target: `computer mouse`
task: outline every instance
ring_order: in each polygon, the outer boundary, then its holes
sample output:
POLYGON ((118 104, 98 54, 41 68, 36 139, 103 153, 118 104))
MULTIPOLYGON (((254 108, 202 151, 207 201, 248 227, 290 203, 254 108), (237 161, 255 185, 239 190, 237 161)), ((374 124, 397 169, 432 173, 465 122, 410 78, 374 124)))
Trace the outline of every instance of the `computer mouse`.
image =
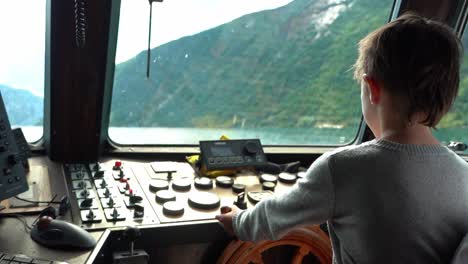
POLYGON ((96 244, 96 240, 87 231, 76 225, 66 222, 66 221, 54 219, 50 217, 41 217, 31 230, 31 238, 38 243, 47 247, 65 249, 75 248, 78 249, 88 249, 93 248, 96 244))

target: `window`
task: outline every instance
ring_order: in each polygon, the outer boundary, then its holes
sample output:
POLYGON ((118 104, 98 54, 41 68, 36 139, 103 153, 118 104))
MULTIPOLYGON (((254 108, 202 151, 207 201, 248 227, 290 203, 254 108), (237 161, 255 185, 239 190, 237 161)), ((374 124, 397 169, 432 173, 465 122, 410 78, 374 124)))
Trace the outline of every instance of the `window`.
POLYGON ((150 78, 146 78, 149 4, 144 1, 122 0, 110 121, 109 136, 114 142, 126 144, 198 144, 199 140, 216 139, 223 135, 233 138, 260 138, 265 145, 338 145, 350 143, 356 136, 361 120, 360 91, 352 76, 351 68, 357 56, 357 42, 369 32, 386 22, 390 14, 393 1, 357 0, 325 0, 321 1, 303 0, 230 1, 224 0, 170 1, 153 4, 153 15, 150 66, 150 78))
POLYGON ((46 7, 46 0, 26 0, 22 1, 10 0, 8 1, 0 1, 0 34, 1 38, 0 47, 0 89, 7 112, 12 127, 21 127, 27 140, 30 142, 38 141, 42 136, 43 132, 43 111, 44 74, 46 7))
MULTIPOLYGON (((462 39, 463 46, 465 47, 465 52, 460 72, 460 85, 457 99, 451 109, 441 121, 438 126, 438 128, 435 132, 436 137, 445 144, 447 144, 452 141, 463 142, 468 145, 468 117, 466 113, 468 113, 468 56, 466 53, 466 47, 468 47, 468 33, 466 29, 462 39)), ((464 154, 468 154, 467 150, 464 154)))

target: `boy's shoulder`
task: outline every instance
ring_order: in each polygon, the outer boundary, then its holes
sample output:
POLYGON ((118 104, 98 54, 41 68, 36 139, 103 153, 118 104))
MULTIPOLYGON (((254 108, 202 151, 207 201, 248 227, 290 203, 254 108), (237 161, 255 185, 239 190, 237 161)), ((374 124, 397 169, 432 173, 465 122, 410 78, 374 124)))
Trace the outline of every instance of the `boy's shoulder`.
POLYGON ((341 164, 349 162, 383 160, 387 161, 392 160, 400 162, 406 160, 431 162, 438 161, 447 163, 456 166, 460 166, 468 168, 468 163, 461 157, 453 151, 442 145, 433 146, 427 145, 406 145, 383 140, 373 140, 357 145, 353 145, 341 147, 322 155, 327 162, 339 163, 341 164))
POLYGON ((358 145, 350 145, 342 147, 337 148, 324 154, 325 155, 327 159, 331 159, 339 157, 360 157, 364 155, 369 155, 369 153, 376 150, 376 140, 372 140, 372 141, 365 142, 358 145))
POLYGON ((376 148, 375 145, 375 140, 365 142, 358 145, 350 145, 337 148, 333 150, 327 152, 322 155, 316 160, 314 162, 315 166, 325 166, 329 167, 333 164, 340 163, 341 165, 343 160, 345 162, 349 162, 353 163, 354 161, 366 159, 363 157, 374 157, 378 154, 375 153, 376 148), (372 154, 370 153, 375 152, 372 154))

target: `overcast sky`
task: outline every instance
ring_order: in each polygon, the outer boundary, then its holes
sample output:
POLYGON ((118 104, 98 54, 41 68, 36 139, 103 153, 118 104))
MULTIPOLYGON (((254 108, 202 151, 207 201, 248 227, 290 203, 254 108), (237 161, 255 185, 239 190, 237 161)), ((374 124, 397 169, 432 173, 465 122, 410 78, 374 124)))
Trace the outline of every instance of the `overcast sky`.
MULTIPOLYGON (((291 2, 293 0, 165 0, 163 3, 153 2, 152 48, 187 35, 191 35, 233 20, 243 15, 267 9, 273 9, 291 2)), ((118 46, 116 58, 116 62, 118 63, 131 58, 141 51, 147 49, 149 12, 149 4, 147 0, 123 0, 121 8, 118 46)))
POLYGON ((42 95, 44 87, 44 62, 45 40, 45 0, 0 0, 0 84, 4 84, 16 88, 27 89, 38 95, 42 95))
MULTIPOLYGON (((44 84, 44 65, 46 0, 0 0, 0 84, 4 84, 15 88, 26 89, 37 95, 43 96, 44 84)), ((153 3, 152 48, 184 36, 191 35, 233 20, 243 15, 267 9, 273 9, 285 5, 293 0, 166 0, 162 3, 157 2, 153 3)), ((148 0, 122 0, 118 45, 116 59, 116 64, 129 59, 147 48, 149 10, 148 0)))

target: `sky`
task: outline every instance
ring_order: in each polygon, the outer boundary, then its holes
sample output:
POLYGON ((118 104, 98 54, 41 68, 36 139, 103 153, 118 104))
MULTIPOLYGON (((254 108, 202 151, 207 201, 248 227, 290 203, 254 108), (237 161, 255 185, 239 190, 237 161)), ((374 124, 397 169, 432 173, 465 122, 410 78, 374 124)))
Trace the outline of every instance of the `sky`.
MULTIPOLYGON (((156 2, 153 3, 152 25, 152 37, 151 46, 155 47, 173 40, 200 32, 231 21, 246 14, 279 7, 291 2, 293 0, 166 0, 162 3, 156 2)), ((122 0, 120 16, 119 37, 116 58, 117 63, 130 59, 143 50, 147 50, 149 15, 149 4, 147 0, 122 0)))
POLYGON ((0 0, 0 84, 4 84, 16 88, 26 89, 37 95, 43 96, 44 84, 44 67, 45 45, 45 32, 46 0, 0 0))
MULTIPOLYGON (((39 96, 43 96, 44 90, 45 25, 46 11, 46 0, 0 0, 0 83, 15 88, 28 90, 39 96)), ((191 35, 231 21, 246 14, 279 7, 291 2, 293 0, 165 0, 161 3, 153 2, 152 48, 187 35, 191 35)), ((120 63, 133 57, 147 48, 148 35, 149 7, 148 0, 121 0, 121 6, 119 32, 116 63, 120 63)))

